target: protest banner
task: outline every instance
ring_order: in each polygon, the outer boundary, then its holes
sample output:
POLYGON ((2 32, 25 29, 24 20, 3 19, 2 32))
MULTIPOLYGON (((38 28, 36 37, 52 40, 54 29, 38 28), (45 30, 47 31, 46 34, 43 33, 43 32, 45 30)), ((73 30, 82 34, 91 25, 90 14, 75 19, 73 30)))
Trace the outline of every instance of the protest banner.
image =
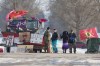
POLYGON ((43 36, 44 35, 38 34, 31 34, 30 44, 31 43, 42 44, 43 36))

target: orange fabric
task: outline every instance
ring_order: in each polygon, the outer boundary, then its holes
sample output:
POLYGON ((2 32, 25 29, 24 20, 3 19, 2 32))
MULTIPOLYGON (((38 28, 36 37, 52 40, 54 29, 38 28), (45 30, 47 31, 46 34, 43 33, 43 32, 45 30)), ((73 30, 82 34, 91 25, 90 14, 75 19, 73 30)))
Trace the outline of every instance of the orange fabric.
POLYGON ((27 14, 28 11, 22 10, 18 11, 12 10, 11 12, 7 14, 6 19, 7 20, 17 18, 22 16, 26 14, 27 14))

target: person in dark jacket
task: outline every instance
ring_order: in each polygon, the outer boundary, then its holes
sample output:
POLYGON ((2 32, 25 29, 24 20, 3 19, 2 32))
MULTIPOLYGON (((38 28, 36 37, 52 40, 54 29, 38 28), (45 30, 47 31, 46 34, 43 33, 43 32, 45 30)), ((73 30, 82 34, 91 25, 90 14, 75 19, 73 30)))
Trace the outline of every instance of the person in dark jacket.
POLYGON ((66 51, 68 48, 68 32, 66 31, 65 30, 61 36, 61 39, 63 39, 63 46, 62 44, 63 53, 66 53, 66 51))
POLYGON ((53 53, 58 53, 57 45, 58 35, 57 31, 58 30, 54 29, 54 33, 52 35, 52 39, 51 37, 52 43, 53 53))
POLYGON ((76 35, 73 31, 72 29, 71 32, 69 34, 69 52, 72 53, 72 47, 74 50, 73 52, 76 53, 76 44, 75 43, 76 35))

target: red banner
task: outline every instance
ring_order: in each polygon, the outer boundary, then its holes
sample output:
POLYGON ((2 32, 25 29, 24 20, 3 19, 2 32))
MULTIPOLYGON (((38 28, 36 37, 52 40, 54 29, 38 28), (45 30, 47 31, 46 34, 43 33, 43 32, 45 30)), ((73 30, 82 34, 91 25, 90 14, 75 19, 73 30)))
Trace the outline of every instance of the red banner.
POLYGON ((38 20, 40 21, 38 22, 42 22, 40 23, 45 22, 47 21, 47 20, 43 18, 38 20))
POLYGON ((28 13, 28 11, 24 10, 18 10, 20 11, 12 10, 11 12, 7 14, 6 18, 7 22, 8 20, 20 17, 28 13))
POLYGON ((80 30, 79 35, 80 33, 80 39, 83 40, 87 39, 88 38, 98 38, 97 32, 96 28, 90 28, 88 29, 80 30))

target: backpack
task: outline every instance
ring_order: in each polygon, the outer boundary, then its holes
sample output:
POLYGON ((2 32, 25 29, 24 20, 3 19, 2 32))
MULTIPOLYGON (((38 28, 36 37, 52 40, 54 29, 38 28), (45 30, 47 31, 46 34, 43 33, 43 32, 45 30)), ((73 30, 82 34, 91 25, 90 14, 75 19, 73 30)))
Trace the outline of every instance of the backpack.
POLYGON ((71 34, 69 37, 69 41, 70 43, 74 43, 75 42, 75 38, 74 34, 71 34))

